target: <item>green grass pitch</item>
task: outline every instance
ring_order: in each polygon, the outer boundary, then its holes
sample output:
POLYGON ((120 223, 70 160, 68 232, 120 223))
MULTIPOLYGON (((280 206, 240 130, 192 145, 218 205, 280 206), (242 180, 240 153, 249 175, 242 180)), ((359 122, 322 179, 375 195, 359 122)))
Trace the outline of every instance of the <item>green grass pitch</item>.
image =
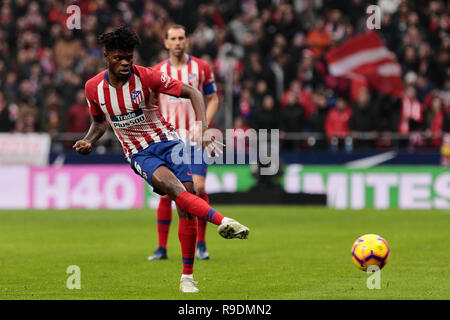
POLYGON ((196 261, 194 268, 200 293, 188 295, 179 292, 179 279, 181 271, 181 257, 177 231, 178 222, 175 218, 171 227, 168 249, 169 260, 148 262, 147 258, 157 246, 155 210, 52 210, 0 211, 0 299, 224 299, 264 299, 450 299, 450 212, 429 210, 417 211, 387 210, 341 211, 315 207, 277 206, 216 206, 218 210, 250 227, 251 231, 249 240, 225 240, 216 233, 217 226, 209 224, 207 232, 208 247, 211 257, 210 261, 196 261), (387 240, 391 248, 391 260, 381 272, 381 289, 369 290, 366 285, 368 274, 356 268, 351 259, 350 251, 355 238, 367 233, 377 233, 387 240), (67 267, 75 264, 81 268, 81 290, 66 289, 67 267))

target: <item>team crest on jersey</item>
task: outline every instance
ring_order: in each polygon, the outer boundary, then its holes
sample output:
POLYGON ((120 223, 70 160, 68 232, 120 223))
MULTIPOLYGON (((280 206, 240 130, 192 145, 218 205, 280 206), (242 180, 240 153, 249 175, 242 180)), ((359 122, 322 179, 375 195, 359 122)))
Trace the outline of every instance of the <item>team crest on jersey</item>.
POLYGON ((190 73, 188 76, 188 80, 191 82, 197 81, 198 77, 199 76, 195 73, 190 73))
POLYGON ((138 90, 131 93, 131 98, 134 103, 139 104, 143 99, 143 95, 141 90, 138 90))

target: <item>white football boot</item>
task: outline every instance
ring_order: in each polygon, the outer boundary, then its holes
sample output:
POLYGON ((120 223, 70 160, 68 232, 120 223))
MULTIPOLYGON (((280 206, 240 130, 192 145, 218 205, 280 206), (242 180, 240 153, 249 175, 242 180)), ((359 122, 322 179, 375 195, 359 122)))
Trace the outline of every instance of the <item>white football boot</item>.
POLYGON ((227 239, 231 239, 235 238, 242 239, 247 239, 250 231, 249 228, 230 218, 224 217, 226 218, 223 218, 222 222, 218 228, 218 233, 223 237, 227 239))
POLYGON ((184 293, 198 293, 199 291, 199 290, 196 286, 198 282, 193 280, 193 277, 184 277, 182 276, 180 280, 180 291, 184 293))

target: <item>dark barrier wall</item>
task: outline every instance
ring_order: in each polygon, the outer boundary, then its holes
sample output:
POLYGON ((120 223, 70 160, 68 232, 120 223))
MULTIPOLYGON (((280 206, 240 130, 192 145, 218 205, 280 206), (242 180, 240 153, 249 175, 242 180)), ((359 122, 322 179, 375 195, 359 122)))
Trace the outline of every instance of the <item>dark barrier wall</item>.
MULTIPOLYGON (((397 152, 393 151, 389 152, 354 152, 350 153, 344 152, 314 151, 300 151, 298 152, 284 152, 280 153, 280 157, 285 164, 289 164, 298 163, 307 165, 335 165, 346 164, 349 162, 382 155, 383 161, 378 164, 393 165, 440 165, 441 157, 440 152, 397 152)), ((122 153, 115 153, 99 154, 93 153, 88 156, 82 156, 74 152, 66 153, 52 153, 50 156, 50 165, 56 162, 60 164, 126 164, 127 162, 122 153)))

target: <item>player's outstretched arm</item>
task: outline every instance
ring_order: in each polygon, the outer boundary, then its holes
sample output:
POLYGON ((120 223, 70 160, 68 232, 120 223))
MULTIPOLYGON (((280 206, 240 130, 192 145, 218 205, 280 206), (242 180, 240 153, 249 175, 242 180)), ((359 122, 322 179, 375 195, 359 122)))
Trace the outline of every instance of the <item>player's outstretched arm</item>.
POLYGON ((208 156, 210 156, 214 153, 217 157, 222 151, 223 144, 217 141, 212 137, 205 135, 205 132, 208 128, 208 124, 206 116, 205 105, 203 97, 199 90, 189 85, 183 84, 182 90, 180 96, 184 98, 188 98, 191 100, 193 108, 197 118, 197 122, 200 122, 201 128, 201 133, 200 137, 194 137, 199 143, 199 149, 202 144, 207 151, 208 156))
POLYGON ((204 100, 202 95, 200 91, 197 89, 189 85, 183 84, 181 94, 180 96, 184 98, 190 98, 195 113, 197 118, 197 121, 200 121, 203 127, 207 128, 208 126, 206 119, 206 111, 204 100))
POLYGON ((104 114, 97 116, 91 116, 91 124, 87 134, 83 139, 79 140, 74 144, 73 149, 74 149, 81 154, 88 155, 92 150, 92 145, 98 141, 103 135, 107 129, 108 125, 104 114))

